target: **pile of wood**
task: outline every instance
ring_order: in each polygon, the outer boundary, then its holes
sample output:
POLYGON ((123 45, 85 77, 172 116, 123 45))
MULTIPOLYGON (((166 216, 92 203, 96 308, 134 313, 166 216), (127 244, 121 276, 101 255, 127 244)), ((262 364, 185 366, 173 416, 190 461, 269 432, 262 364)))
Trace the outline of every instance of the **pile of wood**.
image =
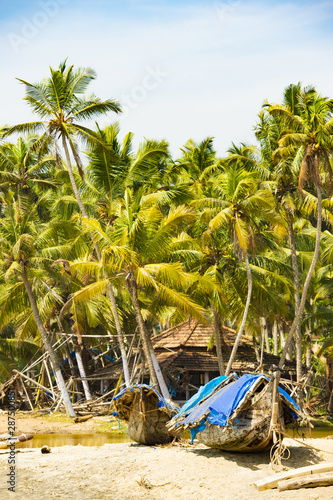
POLYGON ((328 486, 333 485, 333 463, 323 463, 304 467, 279 473, 264 479, 258 481, 253 484, 260 491, 276 488, 280 491, 293 490, 303 488, 310 488, 322 486, 328 486))

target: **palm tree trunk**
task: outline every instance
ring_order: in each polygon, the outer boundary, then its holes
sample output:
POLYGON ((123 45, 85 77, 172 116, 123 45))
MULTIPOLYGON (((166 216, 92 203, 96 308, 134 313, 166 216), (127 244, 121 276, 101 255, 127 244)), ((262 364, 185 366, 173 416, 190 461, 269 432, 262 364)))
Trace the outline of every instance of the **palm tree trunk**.
MULTIPOLYGON (((120 348, 122 360, 125 383, 127 388, 130 384, 130 378, 125 346, 118 311, 116 302, 113 290, 111 284, 107 289, 108 296, 110 300, 112 313, 114 318, 117 334, 117 338, 120 348)), ((71 166, 70 158, 65 136, 62 133, 62 142, 66 157, 67 166, 71 183, 75 197, 79 206, 81 212, 84 217, 89 217, 86 211, 79 193, 71 166)), ((95 245, 96 251, 99 259, 100 257, 100 252, 98 246, 99 245, 95 245)))
POLYGON ((115 297, 111 283, 107 288, 108 296, 110 300, 111 308, 115 323, 117 335, 117 339, 120 347, 122 361, 124 377, 126 387, 130 386, 130 378, 128 365, 124 339, 121 326, 115 297))
POLYGON ((214 320, 214 324, 215 340, 217 355, 219 371, 220 375, 224 375, 225 373, 223 356, 221 338, 221 326, 220 317, 214 306, 212 305, 213 316, 214 320))
POLYGON ((244 257, 245 257, 245 261, 247 273, 248 289, 247 298, 245 307, 241 324, 229 359, 225 374, 227 376, 231 373, 232 365, 235 359, 237 351, 241 338, 245 325, 249 309, 251 299, 252 291, 252 275, 250 266, 247 252, 245 252, 244 257))
MULTIPOLYGON (((284 328, 282 324, 281 323, 279 327, 281 346, 282 350, 282 352, 286 344, 286 340, 285 335, 284 328)), ((286 354, 286 358, 288 361, 292 361, 292 345, 290 344, 286 354)))
POLYGON ((266 349, 266 351, 269 355, 271 352, 270 347, 268 330, 266 318, 264 317, 261 318, 262 326, 262 333, 264 337, 265 341, 266 349))
POLYGON ((137 294, 137 283, 131 271, 126 278, 126 284, 132 303, 135 313, 136 319, 138 326, 142 343, 143 349, 151 380, 153 386, 154 386, 158 391, 159 387, 156 375, 150 353, 148 337, 148 333, 142 316, 137 294))
POLYGON ((83 362, 81 352, 79 347, 75 347, 75 354, 78 368, 83 388, 86 400, 88 401, 92 398, 88 382, 86 379, 86 373, 83 362))
POLYGON ((306 348, 306 366, 309 371, 311 367, 312 352, 311 345, 310 343, 309 343, 306 348))
POLYGON ((58 387, 62 395, 63 400, 67 408, 68 413, 71 417, 75 417, 75 412, 72 406, 60 367, 60 363, 56 352, 53 348, 50 342, 46 331, 39 313, 37 305, 34 294, 27 276, 26 270, 22 270, 21 277, 27 293, 32 310, 35 321, 42 340, 44 346, 50 358, 52 364, 56 379, 58 387))
POLYGON ((318 258, 319 254, 321 234, 322 220, 322 195, 321 188, 317 183, 317 224, 316 239, 315 248, 311 264, 303 287, 302 295, 298 311, 295 317, 288 335, 280 360, 279 367, 282 368, 285 362, 287 352, 291 343, 293 335, 299 322, 300 322, 306 302, 307 294, 310 283, 318 258))
POLYGON ((273 325, 272 332, 273 339, 274 345, 274 355, 277 356, 278 356, 278 328, 277 321, 275 320, 273 325))
POLYGON ((78 190, 71 165, 69 153, 66 141, 65 135, 62 132, 62 142, 63 148, 65 152, 68 171, 74 195, 79 206, 81 212, 84 217, 88 217, 86 210, 84 206, 78 190))
MULTIPOLYGON (((290 250, 291 250, 291 256, 293 272, 293 276, 295 296, 295 314, 296 316, 300 305, 300 293, 299 274, 295 241, 294 234, 292 217, 289 211, 287 210, 288 233, 290 250)), ((302 375, 302 345, 301 322, 301 316, 297 322, 296 329, 295 341, 296 345, 296 372, 297 382, 300 382, 302 375)))

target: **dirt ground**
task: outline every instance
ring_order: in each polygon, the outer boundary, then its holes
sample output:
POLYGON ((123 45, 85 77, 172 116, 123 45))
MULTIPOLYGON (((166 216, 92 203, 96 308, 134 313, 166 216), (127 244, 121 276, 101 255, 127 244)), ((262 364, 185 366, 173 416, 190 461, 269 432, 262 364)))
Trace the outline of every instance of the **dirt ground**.
MULTIPOLYGON (((17 412, 16 417, 16 434, 26 433, 39 434, 52 434, 59 433, 64 434, 81 433, 104 432, 109 432, 113 430, 113 427, 118 428, 115 424, 116 420, 109 415, 93 418, 84 422, 75 423, 74 420, 61 413, 41 416, 37 413, 33 414, 29 413, 17 412)), ((4 411, 0 410, 0 434, 5 433, 7 429, 7 415, 4 411)))
MULTIPOLYGON (((271 468, 269 453, 240 454, 224 452, 210 449, 196 441, 191 445, 185 440, 180 443, 166 446, 146 447, 134 443, 106 444, 100 447, 68 446, 53 448, 49 454, 42 454, 39 448, 17 450, 15 476, 16 488, 15 493, 8 491, 6 481, 9 470, 7 450, 0 450, 0 500, 17 499, 41 500, 45 499, 94 500, 160 499, 199 500, 229 500, 270 499, 291 500, 296 499, 309 500, 333 500, 333 486, 280 492, 275 489, 260 492, 253 486, 254 482, 274 474, 271 468)), ((18 415, 17 424, 19 432, 48 433, 79 433, 104 432, 114 426, 109 416, 99 417, 77 424, 63 416, 33 417, 18 415)), ((301 442, 321 449, 316 451, 288 438, 283 441, 290 449, 290 458, 282 463, 287 468, 296 468, 323 462, 333 462, 333 439, 307 439, 301 442)), ((5 414, 0 415, 0 434, 6 431, 7 418, 5 414)))

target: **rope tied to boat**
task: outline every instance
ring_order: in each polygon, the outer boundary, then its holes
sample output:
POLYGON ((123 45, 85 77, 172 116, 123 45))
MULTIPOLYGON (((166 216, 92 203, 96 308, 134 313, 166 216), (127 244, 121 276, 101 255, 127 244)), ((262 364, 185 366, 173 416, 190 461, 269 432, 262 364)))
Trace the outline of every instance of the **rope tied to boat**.
POLYGON ((288 447, 283 443, 283 432, 276 425, 277 429, 275 431, 273 428, 273 445, 270 451, 270 464, 272 469, 276 472, 280 472, 288 468, 282 465, 282 460, 288 460, 290 457, 290 451, 288 447))

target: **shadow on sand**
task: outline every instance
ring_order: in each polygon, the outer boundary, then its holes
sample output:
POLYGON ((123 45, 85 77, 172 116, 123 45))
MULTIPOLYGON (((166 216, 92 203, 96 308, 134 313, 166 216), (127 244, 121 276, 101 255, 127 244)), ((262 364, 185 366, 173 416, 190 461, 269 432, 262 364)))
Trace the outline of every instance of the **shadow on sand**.
MULTIPOLYGON (((239 453, 231 452, 210 448, 204 449, 192 448, 194 449, 188 448, 188 451, 208 458, 222 457, 228 461, 235 462, 238 466, 248 468, 254 471, 260 469, 262 465, 270 465, 270 455, 269 451, 256 452, 250 453, 239 453)), ((322 462, 323 460, 320 453, 307 447, 295 446, 289 446, 290 456, 288 460, 282 460, 282 465, 291 468, 303 467, 313 465, 322 462)))

